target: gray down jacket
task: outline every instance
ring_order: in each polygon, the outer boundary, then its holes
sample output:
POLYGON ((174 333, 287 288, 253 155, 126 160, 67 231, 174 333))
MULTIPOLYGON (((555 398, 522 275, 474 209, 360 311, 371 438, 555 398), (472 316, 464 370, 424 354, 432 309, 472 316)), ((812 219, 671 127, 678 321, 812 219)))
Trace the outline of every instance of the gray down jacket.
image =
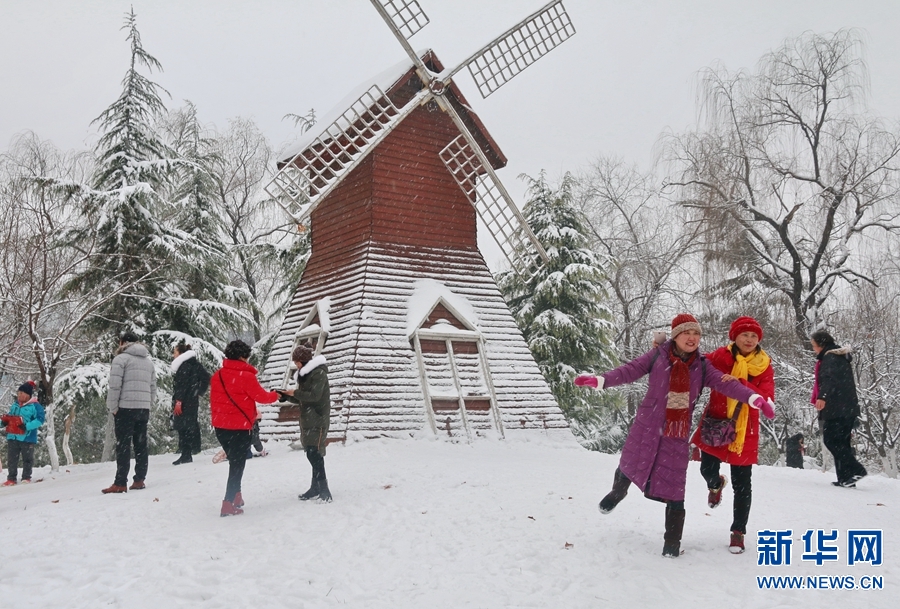
POLYGON ((150 409, 156 398, 156 378, 154 365, 145 346, 140 343, 128 343, 119 349, 111 364, 107 402, 107 406, 110 412, 115 414, 119 408, 132 409, 150 409))

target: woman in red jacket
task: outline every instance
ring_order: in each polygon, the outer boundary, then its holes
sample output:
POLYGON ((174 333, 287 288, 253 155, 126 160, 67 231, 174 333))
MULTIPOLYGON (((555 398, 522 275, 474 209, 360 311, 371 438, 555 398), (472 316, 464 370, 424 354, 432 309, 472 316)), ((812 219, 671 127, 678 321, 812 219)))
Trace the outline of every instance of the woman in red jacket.
MULTIPOLYGON (((742 404, 736 420, 736 437, 732 443, 721 446, 709 446, 703 443, 699 426, 690 442, 701 450, 701 463, 700 470, 709 488, 708 503, 710 508, 718 507, 727 478, 719 474, 720 463, 725 462, 730 465, 734 494, 733 515, 729 551, 736 554, 744 552, 744 538, 751 505, 751 480, 752 466, 758 462, 758 453, 760 422, 758 409, 742 404)), ((706 355, 708 362, 717 369, 737 379, 767 400, 774 400, 774 373, 769 356, 760 347, 763 331, 759 323, 751 317, 739 317, 731 325, 729 333, 730 344, 706 355)), ((713 391, 703 417, 709 416, 720 419, 731 418, 738 403, 720 393, 713 391)), ((768 409, 767 416, 771 419, 775 413, 768 409)))
POLYGON ((257 370, 248 363, 252 348, 242 341, 236 340, 228 344, 224 352, 225 358, 222 367, 212 376, 210 384, 210 401, 212 425, 229 461, 229 472, 225 495, 220 516, 238 515, 244 513, 241 508, 244 504, 241 494, 241 482, 248 451, 251 445, 252 427, 258 416, 257 403, 269 404, 278 401, 278 393, 264 389, 257 380, 257 370))

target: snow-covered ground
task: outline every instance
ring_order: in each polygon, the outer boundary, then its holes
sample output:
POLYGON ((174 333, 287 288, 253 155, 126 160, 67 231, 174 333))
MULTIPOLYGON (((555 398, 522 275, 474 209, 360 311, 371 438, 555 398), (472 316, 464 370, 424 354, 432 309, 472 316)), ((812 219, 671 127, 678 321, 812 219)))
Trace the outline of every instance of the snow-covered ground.
POLYGON ((831 487, 832 473, 758 466, 754 472, 754 500, 745 555, 730 555, 727 550, 732 495, 728 486, 722 507, 710 511, 696 462, 689 472, 683 557, 661 558, 664 506, 645 499, 634 489, 612 514, 602 516, 595 506, 609 487, 618 458, 534 434, 458 445, 434 439, 369 441, 329 447, 326 463, 334 504, 309 504, 296 499, 308 487, 310 470, 303 454, 283 445, 270 446, 271 456, 248 462, 244 480, 245 515, 219 518, 228 464, 212 464, 210 450, 189 465, 171 466, 174 456, 152 456, 146 490, 106 496, 99 492, 113 480, 114 463, 69 466, 54 476, 46 469, 35 473, 42 483, 0 489, 0 607, 92 608, 249 607, 270 609, 307 607, 414 608, 437 607, 687 607, 898 607, 900 520, 900 481, 872 475, 854 490, 831 487), (851 574, 858 585, 873 575, 883 583, 882 590, 759 590, 758 576, 837 577, 851 574), (883 529, 883 565, 848 565, 846 540, 850 529, 883 529), (792 530, 791 566, 758 566, 755 530, 792 530), (809 529, 838 530, 838 560, 821 566, 803 559, 803 534, 809 529))

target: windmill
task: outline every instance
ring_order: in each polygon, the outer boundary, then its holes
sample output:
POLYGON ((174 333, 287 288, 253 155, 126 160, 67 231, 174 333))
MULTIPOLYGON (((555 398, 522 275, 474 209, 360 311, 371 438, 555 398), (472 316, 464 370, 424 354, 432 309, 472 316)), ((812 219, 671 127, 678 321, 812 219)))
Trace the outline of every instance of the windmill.
MULTIPOLYGON (((575 33, 561 0, 550 2, 451 69, 445 69, 433 51, 415 52, 408 41, 430 22, 416 0, 370 0, 409 57, 407 61, 370 83, 322 128, 310 133, 287 157, 266 190, 301 227, 311 226, 312 253, 264 372, 263 382, 288 384, 293 369, 288 357, 295 343, 310 340, 330 358, 333 402, 332 436, 344 438, 355 431, 368 436, 408 434, 423 429, 465 437, 517 429, 566 429, 566 424, 477 248, 475 214, 480 217, 514 271, 526 276, 546 254, 496 174, 507 160, 453 80, 462 69, 468 70, 484 99, 575 33)), ((286 410, 267 411, 262 433, 289 437, 297 432, 286 410)))

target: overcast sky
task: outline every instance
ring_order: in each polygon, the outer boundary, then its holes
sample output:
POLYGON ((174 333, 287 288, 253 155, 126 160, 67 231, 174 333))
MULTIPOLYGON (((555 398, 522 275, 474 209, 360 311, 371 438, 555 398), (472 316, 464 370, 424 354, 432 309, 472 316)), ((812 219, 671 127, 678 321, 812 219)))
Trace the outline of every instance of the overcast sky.
MULTIPOLYGON (((277 148, 296 136, 292 124, 281 119, 288 112, 301 114, 313 107, 321 117, 361 82, 403 59, 403 52, 368 0, 9 0, 0 0, 0 144, 4 149, 15 134, 29 129, 62 148, 84 149, 97 139, 89 124, 117 97, 130 55, 121 27, 124 13, 133 4, 145 48, 161 62, 165 72, 152 76, 173 95, 168 107, 179 107, 187 98, 197 106, 202 120, 223 129, 231 116, 253 118, 277 148)), ((484 101, 465 72, 457 82, 511 162, 500 175, 517 199, 522 196, 518 173, 534 175, 543 168, 552 176, 584 166, 600 154, 615 154, 646 168, 651 162, 654 142, 665 129, 680 131, 695 122, 695 86, 697 70, 718 62, 732 69, 751 68, 766 51, 807 30, 826 32, 853 26, 864 32, 870 74, 872 111, 894 121, 900 116, 900 0, 565 0, 577 34, 484 101)), ((543 4, 545 0, 419 0, 432 22, 412 39, 413 48, 433 48, 446 66, 451 66, 543 4)))

